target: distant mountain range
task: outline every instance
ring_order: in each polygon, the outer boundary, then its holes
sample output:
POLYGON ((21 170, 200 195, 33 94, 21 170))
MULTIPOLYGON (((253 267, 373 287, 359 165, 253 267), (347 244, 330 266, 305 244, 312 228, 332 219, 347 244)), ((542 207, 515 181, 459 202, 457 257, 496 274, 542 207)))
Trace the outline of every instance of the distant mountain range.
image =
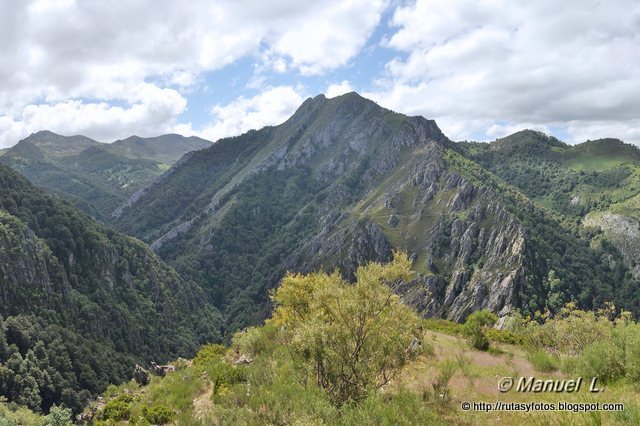
POLYGON ((338 270, 351 279, 357 267, 370 260, 389 261, 395 248, 409 252, 416 277, 398 286, 397 292, 422 315, 444 317, 459 321, 478 309, 488 308, 503 318, 516 310, 525 315, 557 311, 569 301, 589 310, 610 302, 639 316, 640 304, 640 149, 614 139, 601 139, 572 146, 538 132, 525 130, 490 143, 450 141, 431 120, 394 113, 352 92, 329 100, 322 95, 306 100, 287 122, 212 143, 201 139, 170 135, 146 139, 133 137, 106 145, 81 136, 64 137, 48 132, 37 132, 3 153, 0 160, 61 199, 67 199, 108 226, 97 224, 70 206, 43 194, 14 173, 0 168, 5 180, 0 188, 0 248, 0 280, 0 313, 9 318, 27 312, 67 327, 84 338, 94 337, 108 342, 114 353, 144 357, 156 350, 146 336, 185 332, 182 343, 169 336, 157 353, 164 354, 191 348, 195 340, 212 339, 263 320, 270 310, 268 295, 286 271, 338 270), (118 232, 138 238, 151 246, 162 261, 143 244, 118 232), (195 317, 203 318, 187 331, 183 326, 195 317))
POLYGON ((185 153, 210 146, 212 142, 194 137, 185 137, 173 134, 150 138, 142 138, 135 136, 109 144, 104 144, 83 136, 64 137, 48 131, 42 131, 33 134, 1 153, 0 162, 23 174, 34 183, 71 202, 90 215, 104 221, 136 191, 149 184, 166 170, 185 153))

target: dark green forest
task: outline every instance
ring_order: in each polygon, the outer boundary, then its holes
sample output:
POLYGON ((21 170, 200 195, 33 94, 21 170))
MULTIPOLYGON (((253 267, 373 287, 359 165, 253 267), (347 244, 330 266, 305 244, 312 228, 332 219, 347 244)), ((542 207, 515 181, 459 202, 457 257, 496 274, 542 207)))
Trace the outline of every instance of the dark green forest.
POLYGON ((119 382, 129 377, 135 362, 163 361, 180 356, 191 356, 201 343, 220 340, 220 318, 215 309, 204 303, 199 287, 185 281, 138 240, 123 235, 95 222, 67 203, 53 199, 7 168, 0 167, 0 314, 3 318, 0 330, 0 365, 2 394, 33 409, 47 411, 52 403, 63 404, 77 411, 94 395, 110 383, 119 382))

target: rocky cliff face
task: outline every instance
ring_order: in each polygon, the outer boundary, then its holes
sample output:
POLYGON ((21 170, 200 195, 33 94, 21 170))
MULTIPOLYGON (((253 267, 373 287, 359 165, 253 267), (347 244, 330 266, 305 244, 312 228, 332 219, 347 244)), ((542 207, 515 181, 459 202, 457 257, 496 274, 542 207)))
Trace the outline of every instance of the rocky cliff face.
POLYGON ((56 297, 69 302, 70 285, 64 269, 55 258, 44 241, 38 237, 16 218, 0 210, 0 314, 5 316, 18 314, 25 303, 37 305, 54 305, 56 297))
POLYGON ((620 252, 629 266, 631 271, 636 279, 640 279, 640 264, 637 259, 640 259, 640 222, 637 218, 609 212, 594 212, 585 216, 583 220, 584 225, 594 227, 601 229, 620 252))
POLYGON ((284 265, 284 269, 306 272, 322 267, 329 269, 338 268, 351 278, 358 266, 371 259, 384 262, 391 259, 393 247, 407 250, 414 262, 414 267, 419 273, 413 281, 404 284, 396 290, 424 316, 441 316, 460 321, 475 310, 487 308, 504 316, 516 307, 524 275, 526 248, 525 230, 515 217, 507 212, 496 196, 489 189, 475 186, 457 172, 448 169, 442 155, 446 147, 428 137, 428 122, 420 129, 411 123, 411 132, 395 139, 404 141, 404 146, 416 149, 401 166, 399 160, 400 144, 390 145, 385 154, 378 157, 379 167, 368 169, 366 179, 373 175, 388 176, 389 170, 400 169, 370 190, 364 200, 352 207, 350 212, 328 217, 320 232, 307 240, 305 244, 288 258, 284 265))

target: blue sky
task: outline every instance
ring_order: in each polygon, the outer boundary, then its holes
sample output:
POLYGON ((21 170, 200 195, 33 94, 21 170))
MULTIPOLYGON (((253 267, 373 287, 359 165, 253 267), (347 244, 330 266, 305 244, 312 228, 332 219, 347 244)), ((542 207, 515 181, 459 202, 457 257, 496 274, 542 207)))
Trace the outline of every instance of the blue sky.
POLYGON ((634 0, 583 0, 520 2, 501 0, 421 0, 417 1, 371 0, 316 1, 195 0, 178 4, 168 0, 134 0, 105 2, 96 0, 34 0, 0 3, 0 147, 10 146, 34 131, 46 129, 65 135, 83 134, 105 142, 133 135, 150 136, 171 132, 217 139, 286 120, 306 97, 324 93, 331 97, 353 90, 395 111, 434 119, 451 139, 493 140, 527 127, 540 130, 571 143, 602 137, 614 137, 640 145, 640 87, 640 4, 634 0))

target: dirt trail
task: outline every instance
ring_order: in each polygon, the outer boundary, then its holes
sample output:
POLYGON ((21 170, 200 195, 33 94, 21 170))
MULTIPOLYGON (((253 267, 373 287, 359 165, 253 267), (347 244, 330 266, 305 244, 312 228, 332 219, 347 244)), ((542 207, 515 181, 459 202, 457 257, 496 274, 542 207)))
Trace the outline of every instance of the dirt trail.
POLYGON ((194 415, 198 421, 204 421, 208 416, 211 412, 213 408, 212 396, 213 388, 212 382, 208 380, 208 385, 204 392, 193 400, 194 415))

